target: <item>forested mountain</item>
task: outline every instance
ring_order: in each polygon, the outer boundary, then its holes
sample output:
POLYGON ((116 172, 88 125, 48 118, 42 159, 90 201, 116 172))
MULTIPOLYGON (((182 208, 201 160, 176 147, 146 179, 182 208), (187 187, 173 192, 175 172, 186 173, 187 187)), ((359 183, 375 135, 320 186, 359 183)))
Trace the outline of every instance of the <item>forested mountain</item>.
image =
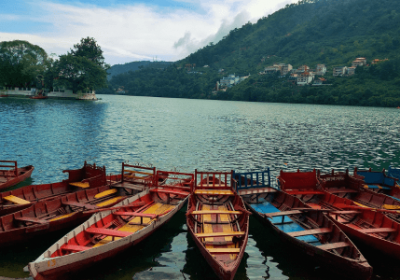
POLYGON ((108 79, 110 80, 113 76, 117 75, 131 71, 136 71, 143 67, 158 68, 163 68, 167 67, 173 63, 171 62, 161 62, 141 61, 133 61, 135 62, 131 62, 123 64, 118 64, 114 65, 108 69, 107 74, 108 72, 108 79))
POLYGON ((259 20, 254 24, 248 23, 240 28, 232 30, 224 39, 215 44, 210 44, 164 70, 146 69, 114 76, 110 82, 109 93, 121 86, 128 90, 128 94, 137 95, 260 101, 363 105, 400 106, 400 61, 399 57, 400 37, 400 0, 303 0, 298 3, 289 5, 273 14, 259 20), (328 67, 326 78, 332 86, 315 88, 310 86, 298 87, 275 75, 258 75, 264 68, 277 62, 290 63, 295 69, 305 64, 313 68, 320 62, 328 67), (349 77, 332 77, 332 70, 334 66, 344 65, 351 66, 351 62, 359 56, 366 57, 369 63, 374 59, 390 59, 373 67, 357 68, 356 75, 349 77), (215 83, 223 77, 234 73, 241 75, 251 74, 250 78, 224 92, 212 93, 215 83), (189 64, 196 67, 186 68, 189 64))

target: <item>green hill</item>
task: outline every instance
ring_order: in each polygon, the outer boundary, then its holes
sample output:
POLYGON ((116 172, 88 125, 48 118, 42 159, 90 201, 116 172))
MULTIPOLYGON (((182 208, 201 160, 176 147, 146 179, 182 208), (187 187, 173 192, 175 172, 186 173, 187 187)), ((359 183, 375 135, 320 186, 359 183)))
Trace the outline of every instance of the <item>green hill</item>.
POLYGON ((173 62, 161 62, 141 61, 133 61, 135 62, 131 62, 123 64, 116 64, 111 67, 107 71, 109 81, 113 76, 117 75, 131 71, 136 71, 143 67, 158 68, 156 67, 164 68, 169 66, 173 62))
POLYGON ((400 43, 400 2, 395 0, 304 0, 296 4, 289 5, 269 16, 261 19, 255 24, 248 23, 240 28, 233 30, 217 44, 210 44, 164 70, 149 69, 118 75, 110 80, 110 89, 124 86, 130 94, 136 95, 257 101, 361 105, 400 106, 400 61, 398 54, 400 43), (332 86, 327 87, 295 86, 277 75, 258 75, 265 67, 278 62, 291 64, 295 68, 305 65, 315 68, 316 64, 326 64, 328 71, 325 77, 332 86), (388 62, 383 62, 375 66, 357 69, 356 75, 349 77, 332 77, 333 66, 351 65, 352 60, 359 56, 366 57, 370 63, 373 59, 389 58, 388 62), (215 85, 222 77, 234 73, 241 76, 251 74, 250 78, 224 92, 211 93, 215 85), (184 68, 190 64, 197 67, 190 67, 190 73, 184 68), (219 69, 226 70, 219 73, 219 69))

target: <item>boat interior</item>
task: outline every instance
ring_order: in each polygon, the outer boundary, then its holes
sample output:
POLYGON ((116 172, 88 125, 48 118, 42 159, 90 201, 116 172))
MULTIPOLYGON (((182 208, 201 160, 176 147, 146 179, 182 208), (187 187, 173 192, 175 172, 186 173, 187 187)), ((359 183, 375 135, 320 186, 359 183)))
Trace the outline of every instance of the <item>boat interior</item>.
MULTIPOLYGON (((169 172, 167 184, 165 180, 156 180, 159 184, 149 189, 149 193, 132 202, 125 206, 120 207, 108 215, 97 220, 91 226, 76 234, 76 236, 70 239, 51 255, 51 257, 61 256, 98 247, 120 239, 136 233, 155 222, 162 216, 167 214, 186 199, 189 194, 189 191, 194 181, 193 174, 189 174, 173 172, 169 172)), ((158 170, 157 177, 165 177, 165 172, 158 170)))

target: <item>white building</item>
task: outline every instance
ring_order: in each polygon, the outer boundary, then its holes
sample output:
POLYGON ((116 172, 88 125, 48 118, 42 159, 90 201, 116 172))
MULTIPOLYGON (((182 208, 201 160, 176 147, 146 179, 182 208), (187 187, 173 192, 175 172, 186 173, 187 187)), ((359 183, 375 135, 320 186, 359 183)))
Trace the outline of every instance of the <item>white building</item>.
POLYGON ((317 64, 316 71, 316 75, 320 75, 321 76, 325 75, 326 71, 327 73, 327 70, 326 66, 323 64, 317 64))
POLYGON ((305 73, 301 73, 297 78, 297 85, 305 85, 309 84, 313 81, 314 77, 315 77, 313 73, 309 72, 303 72, 305 73))

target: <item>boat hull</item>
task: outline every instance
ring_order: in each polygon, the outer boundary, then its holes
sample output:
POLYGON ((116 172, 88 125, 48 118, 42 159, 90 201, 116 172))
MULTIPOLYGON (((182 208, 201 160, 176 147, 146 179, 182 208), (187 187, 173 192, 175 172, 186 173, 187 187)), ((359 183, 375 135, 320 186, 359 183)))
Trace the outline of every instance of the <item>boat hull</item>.
POLYGON ((18 168, 18 176, 4 183, 0 184, 0 190, 8 188, 18 184, 21 182, 22 182, 30 177, 34 169, 34 167, 30 165, 20 168, 18 168))

